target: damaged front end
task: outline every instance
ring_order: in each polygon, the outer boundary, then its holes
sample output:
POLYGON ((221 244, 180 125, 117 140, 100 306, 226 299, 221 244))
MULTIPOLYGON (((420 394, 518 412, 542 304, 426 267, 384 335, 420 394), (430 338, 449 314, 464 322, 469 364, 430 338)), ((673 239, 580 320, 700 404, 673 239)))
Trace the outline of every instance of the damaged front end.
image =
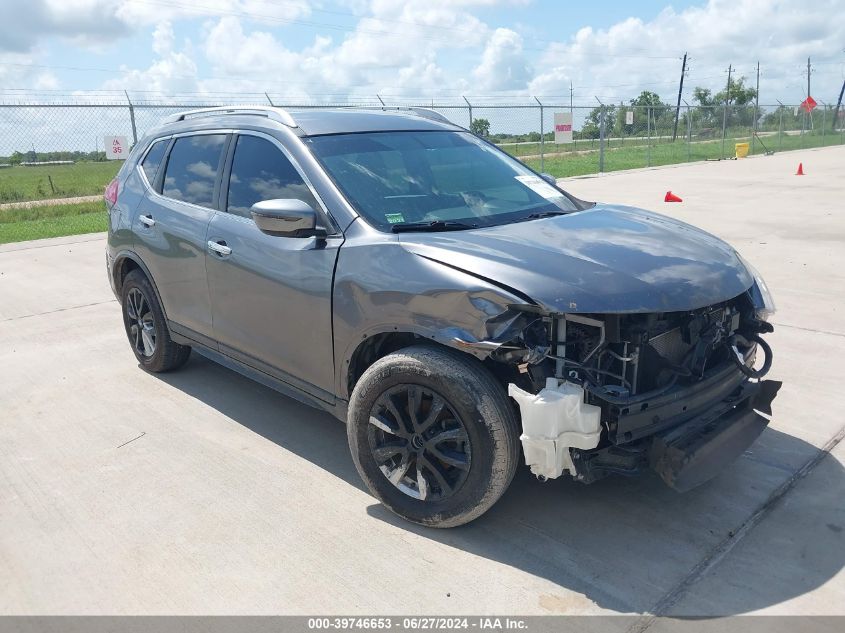
POLYGON ((636 475, 651 466, 669 486, 684 492, 715 476, 725 466, 739 456, 765 428, 780 382, 761 380, 771 367, 772 351, 760 335, 773 331, 752 289, 728 301, 689 311, 618 314, 544 314, 526 305, 523 328, 508 341, 491 341, 485 350, 492 362, 518 368, 509 380, 509 393, 519 405, 523 424, 522 443, 527 464, 540 479, 557 478, 565 472, 586 484, 610 474, 636 475))

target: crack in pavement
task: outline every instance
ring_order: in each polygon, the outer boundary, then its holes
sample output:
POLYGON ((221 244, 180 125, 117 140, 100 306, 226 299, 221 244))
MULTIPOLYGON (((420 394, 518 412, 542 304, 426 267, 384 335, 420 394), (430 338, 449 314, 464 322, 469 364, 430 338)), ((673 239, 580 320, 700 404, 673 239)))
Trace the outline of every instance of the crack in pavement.
POLYGON ((143 437, 147 434, 146 433, 145 431, 139 435, 123 443, 116 447, 116 449, 122 448, 130 443, 143 437))
POLYGON ((817 452, 814 456, 798 469, 785 481, 772 492, 763 503, 736 528, 732 531, 689 571, 685 577, 656 602, 650 611, 638 618, 636 622, 626 629, 626 633, 644 633, 658 619, 667 615, 670 608, 674 606, 691 588, 732 551, 734 547, 762 521, 797 484, 800 480, 807 476, 845 437, 845 424, 817 452))
POLYGON ((104 232, 91 233, 81 234, 77 236, 65 236, 54 238, 48 238, 19 242, 12 242, 0 244, 0 254, 47 248, 53 248, 76 244, 101 240, 105 240, 108 234, 104 232), (80 239, 66 239, 70 237, 80 239))
POLYGON ((808 332, 818 333, 840 337, 845 337, 845 333, 835 332, 826 330, 822 330, 787 324, 779 323, 771 323, 778 327, 788 328, 795 329, 808 332))
POLYGON ((101 305, 116 302, 116 299, 112 299, 106 301, 96 302, 63 308, 60 308, 43 312, 0 319, 0 323, 2 323, 24 319, 46 315, 83 308, 101 305))

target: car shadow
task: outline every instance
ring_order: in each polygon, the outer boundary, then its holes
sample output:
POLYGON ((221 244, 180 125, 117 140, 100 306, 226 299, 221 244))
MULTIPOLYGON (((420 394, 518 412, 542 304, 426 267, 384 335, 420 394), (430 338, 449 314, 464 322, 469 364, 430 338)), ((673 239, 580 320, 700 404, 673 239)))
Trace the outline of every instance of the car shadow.
MULTIPOLYGON (((787 434, 768 428, 746 454, 713 481, 683 495, 670 490, 653 473, 634 478, 611 477, 586 486, 565 478, 539 483, 524 466, 519 468, 510 489, 492 509, 471 524, 448 530, 425 528, 401 520, 375 501, 366 511, 374 518, 431 540, 542 577, 569 591, 579 593, 600 607, 622 613, 649 612, 670 591, 769 501, 770 495, 819 452, 813 445, 787 434)), ((227 417, 361 490, 365 490, 349 455, 344 425, 328 414, 299 403, 196 354, 182 371, 156 376, 164 382, 215 409, 227 417)), ((685 615, 711 616, 744 613, 774 605, 809 592, 835 577, 845 564, 845 547, 833 547, 807 565, 801 543, 822 545, 831 542, 831 534, 845 527, 822 516, 827 507, 817 503, 818 521, 803 521, 800 534, 784 534, 780 548, 768 550, 768 555, 731 569, 730 599, 685 615), (796 559, 783 562, 796 568, 787 581, 765 583, 765 575, 778 557, 790 557, 793 548, 796 559)), ((823 495, 834 504, 845 497, 845 482, 842 465, 833 457, 825 458, 829 474, 823 495)))

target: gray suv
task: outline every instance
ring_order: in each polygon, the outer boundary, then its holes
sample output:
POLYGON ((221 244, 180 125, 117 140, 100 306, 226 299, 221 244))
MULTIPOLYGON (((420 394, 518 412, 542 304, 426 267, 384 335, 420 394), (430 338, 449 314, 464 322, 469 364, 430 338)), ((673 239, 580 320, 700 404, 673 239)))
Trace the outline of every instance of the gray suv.
POLYGON ((193 350, 296 399, 325 410, 347 423, 349 444, 356 467, 372 493, 392 511, 413 522, 436 527, 458 526, 480 516, 505 492, 521 459, 540 480, 566 476, 586 484, 610 474, 634 475, 651 469, 676 490, 687 490, 718 474, 753 442, 766 425, 780 382, 761 380, 771 365, 771 350, 764 340, 774 306, 764 280, 728 245, 705 232, 650 211, 584 202, 559 189, 555 182, 432 111, 344 109, 289 112, 275 108, 237 107, 198 110, 175 115, 137 144, 105 194, 110 217, 106 267, 133 351, 143 369, 160 373, 182 367, 193 350))

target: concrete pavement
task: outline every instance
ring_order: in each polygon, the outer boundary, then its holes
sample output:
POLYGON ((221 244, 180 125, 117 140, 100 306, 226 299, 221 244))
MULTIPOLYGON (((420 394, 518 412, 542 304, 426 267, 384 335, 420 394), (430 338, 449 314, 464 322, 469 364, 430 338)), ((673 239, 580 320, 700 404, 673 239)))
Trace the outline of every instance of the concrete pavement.
POLYGON ((196 355, 181 372, 155 377, 140 370, 132 356, 105 275, 102 235, 0 246, 0 614, 144 614, 505 613, 532 614, 656 613, 709 615, 757 612, 845 614, 845 548, 843 420, 838 405, 842 372, 837 363, 845 354, 845 219, 841 216, 843 147, 726 162, 697 164, 571 180, 564 185, 578 196, 643 206, 684 219, 727 239, 762 271, 777 299, 774 378, 784 381, 771 426, 751 449, 719 478, 685 495, 674 494, 653 475, 635 479, 610 478, 588 487, 564 479, 541 484, 522 468, 507 494, 487 515, 465 527, 444 531, 422 529, 394 518, 365 492, 349 457, 343 425, 196 355), (661 202, 667 188, 685 198, 683 205, 661 202), (800 159, 808 176, 791 176, 800 159))

